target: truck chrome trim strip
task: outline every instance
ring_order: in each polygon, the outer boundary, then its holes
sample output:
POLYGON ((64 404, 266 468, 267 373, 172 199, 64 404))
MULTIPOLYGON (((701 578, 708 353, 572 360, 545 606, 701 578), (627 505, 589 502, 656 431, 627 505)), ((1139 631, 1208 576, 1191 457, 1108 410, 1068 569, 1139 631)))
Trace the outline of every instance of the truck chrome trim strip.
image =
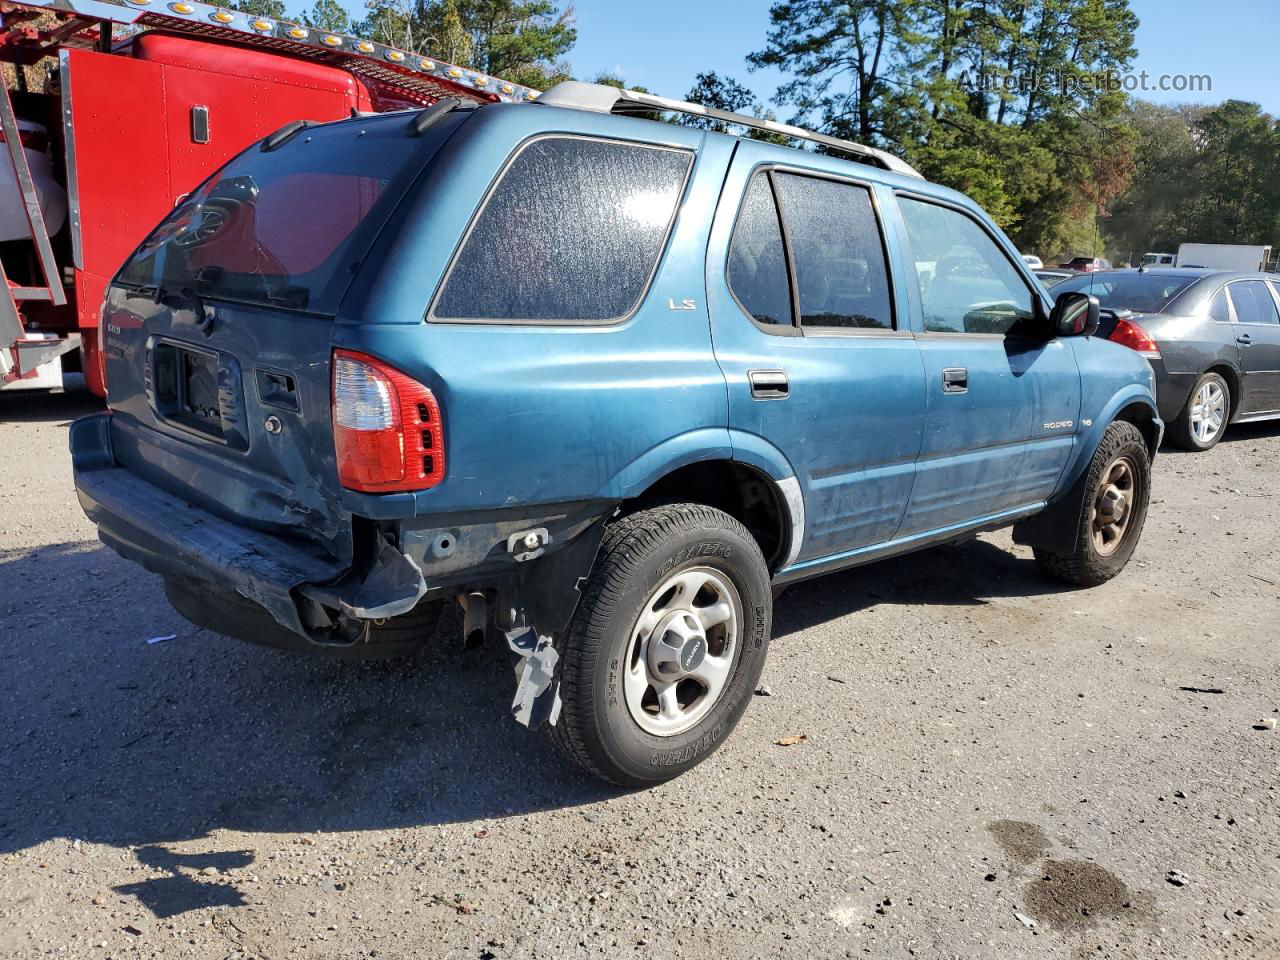
POLYGON ((69 51, 63 48, 59 53, 62 120, 65 144, 65 165, 73 266, 80 271, 84 269, 83 247, 81 229, 80 203, 74 134, 69 66, 69 51))

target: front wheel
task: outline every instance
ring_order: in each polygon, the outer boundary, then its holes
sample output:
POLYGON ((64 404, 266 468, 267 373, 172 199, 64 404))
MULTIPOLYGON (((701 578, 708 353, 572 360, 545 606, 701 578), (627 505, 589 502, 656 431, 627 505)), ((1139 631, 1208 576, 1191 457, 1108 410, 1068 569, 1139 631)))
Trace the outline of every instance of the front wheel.
POLYGON ((1150 493, 1150 461, 1145 439, 1135 425, 1118 420, 1108 427, 1094 455, 1084 481, 1085 487, 1073 551, 1063 554, 1036 548, 1035 557, 1043 570, 1052 576, 1077 586, 1096 586, 1114 577, 1125 567, 1137 544, 1146 517, 1150 493))
POLYGON ((598 777, 622 786, 641 787, 668 781, 701 762, 729 736, 747 707, 764 664, 771 628, 772 602, 769 572, 757 543, 741 523, 721 511, 699 504, 673 504, 633 513, 609 528, 564 643, 560 690, 563 706, 557 724, 551 728, 553 740, 570 758, 598 777))

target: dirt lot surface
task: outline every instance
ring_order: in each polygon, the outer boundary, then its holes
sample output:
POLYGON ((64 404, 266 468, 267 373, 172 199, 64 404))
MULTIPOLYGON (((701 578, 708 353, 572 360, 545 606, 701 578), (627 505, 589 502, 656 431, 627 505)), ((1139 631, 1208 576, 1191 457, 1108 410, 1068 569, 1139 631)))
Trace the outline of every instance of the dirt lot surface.
POLYGON ((189 627, 164 602, 159 581, 100 546, 72 495, 66 446, 67 420, 93 408, 81 395, 33 400, 0 396, 0 619, 0 954, 5 957, 388 958, 733 957, 1280 958, 1280 732, 1255 729, 1256 720, 1280 714, 1280 426, 1238 427, 1208 456, 1165 452, 1157 462, 1153 510, 1135 560, 1118 580, 1089 592, 1066 592, 1038 575, 1028 553, 1001 534, 801 585, 780 598, 766 684, 728 745, 687 777, 644 793, 615 792, 576 774, 545 741, 506 719, 513 677, 500 649, 466 653, 452 632, 408 664, 344 664, 255 648, 189 627))

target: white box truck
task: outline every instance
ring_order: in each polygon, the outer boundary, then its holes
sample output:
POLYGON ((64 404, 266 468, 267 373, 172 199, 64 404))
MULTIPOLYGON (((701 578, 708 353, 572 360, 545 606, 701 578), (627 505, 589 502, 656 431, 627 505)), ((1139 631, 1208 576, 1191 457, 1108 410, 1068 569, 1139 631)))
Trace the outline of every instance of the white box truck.
POLYGON ((1198 267, 1214 269, 1245 271, 1263 271, 1271 258, 1271 246, 1250 245, 1184 243, 1178 249, 1176 267, 1198 267))

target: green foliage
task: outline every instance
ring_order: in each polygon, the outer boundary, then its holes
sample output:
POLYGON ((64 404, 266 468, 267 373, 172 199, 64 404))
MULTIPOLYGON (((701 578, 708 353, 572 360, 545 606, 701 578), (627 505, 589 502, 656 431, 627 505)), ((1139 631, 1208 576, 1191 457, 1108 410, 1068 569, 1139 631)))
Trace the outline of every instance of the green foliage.
POLYGON ((1084 230, 1122 192, 1131 172, 1134 136, 1125 122, 1125 98, 1107 73, 1122 70, 1134 56, 1133 35, 1138 21, 1123 0, 784 0, 773 5, 765 48, 747 57, 750 66, 782 68, 790 77, 777 91, 777 101, 795 107, 795 122, 815 122, 828 133, 893 150, 918 166, 926 176, 974 195, 1024 250, 1050 251, 1081 242, 1084 230))
POLYGON ((1119 200, 1105 226, 1110 248, 1139 256, 1144 252, 1174 252, 1182 242, 1272 244, 1280 229, 1280 123, 1252 103, 1231 100, 1213 108, 1196 106, 1164 107, 1138 102, 1129 111, 1129 121, 1138 135, 1135 174, 1127 191, 1119 200))
POLYGON ((284 0, 208 0, 215 5, 225 7, 252 15, 276 19, 287 19, 287 12, 284 0))
POLYGON ((547 87, 571 75, 564 57, 577 40, 572 7, 561 8, 551 0, 367 0, 365 20, 358 25, 358 32, 374 40, 419 53, 428 54, 494 76, 535 87, 547 87))
POLYGON ((305 24, 330 33, 349 33, 351 29, 350 19, 344 7, 336 0, 317 0, 311 10, 303 14, 302 20, 305 24))
MULTIPOLYGON (((723 111, 747 115, 766 120, 776 120, 776 115, 760 103, 758 98, 746 87, 731 77, 722 77, 713 71, 697 73, 694 85, 685 96, 685 100, 723 111)), ((680 124, 722 132, 740 132, 743 128, 733 127, 720 120, 704 117, 681 115, 676 119, 680 124)), ((784 135, 761 130, 748 128, 745 133, 748 138, 785 145, 792 141, 784 135)))
POLYGON ((880 139, 888 117, 895 111, 898 92, 895 83, 906 58, 906 14, 914 4, 908 0, 781 0, 770 8, 770 27, 765 48, 749 55, 747 61, 752 68, 775 67, 792 77, 777 90, 777 102, 795 107, 798 122, 815 116, 821 125, 869 143, 880 139))

